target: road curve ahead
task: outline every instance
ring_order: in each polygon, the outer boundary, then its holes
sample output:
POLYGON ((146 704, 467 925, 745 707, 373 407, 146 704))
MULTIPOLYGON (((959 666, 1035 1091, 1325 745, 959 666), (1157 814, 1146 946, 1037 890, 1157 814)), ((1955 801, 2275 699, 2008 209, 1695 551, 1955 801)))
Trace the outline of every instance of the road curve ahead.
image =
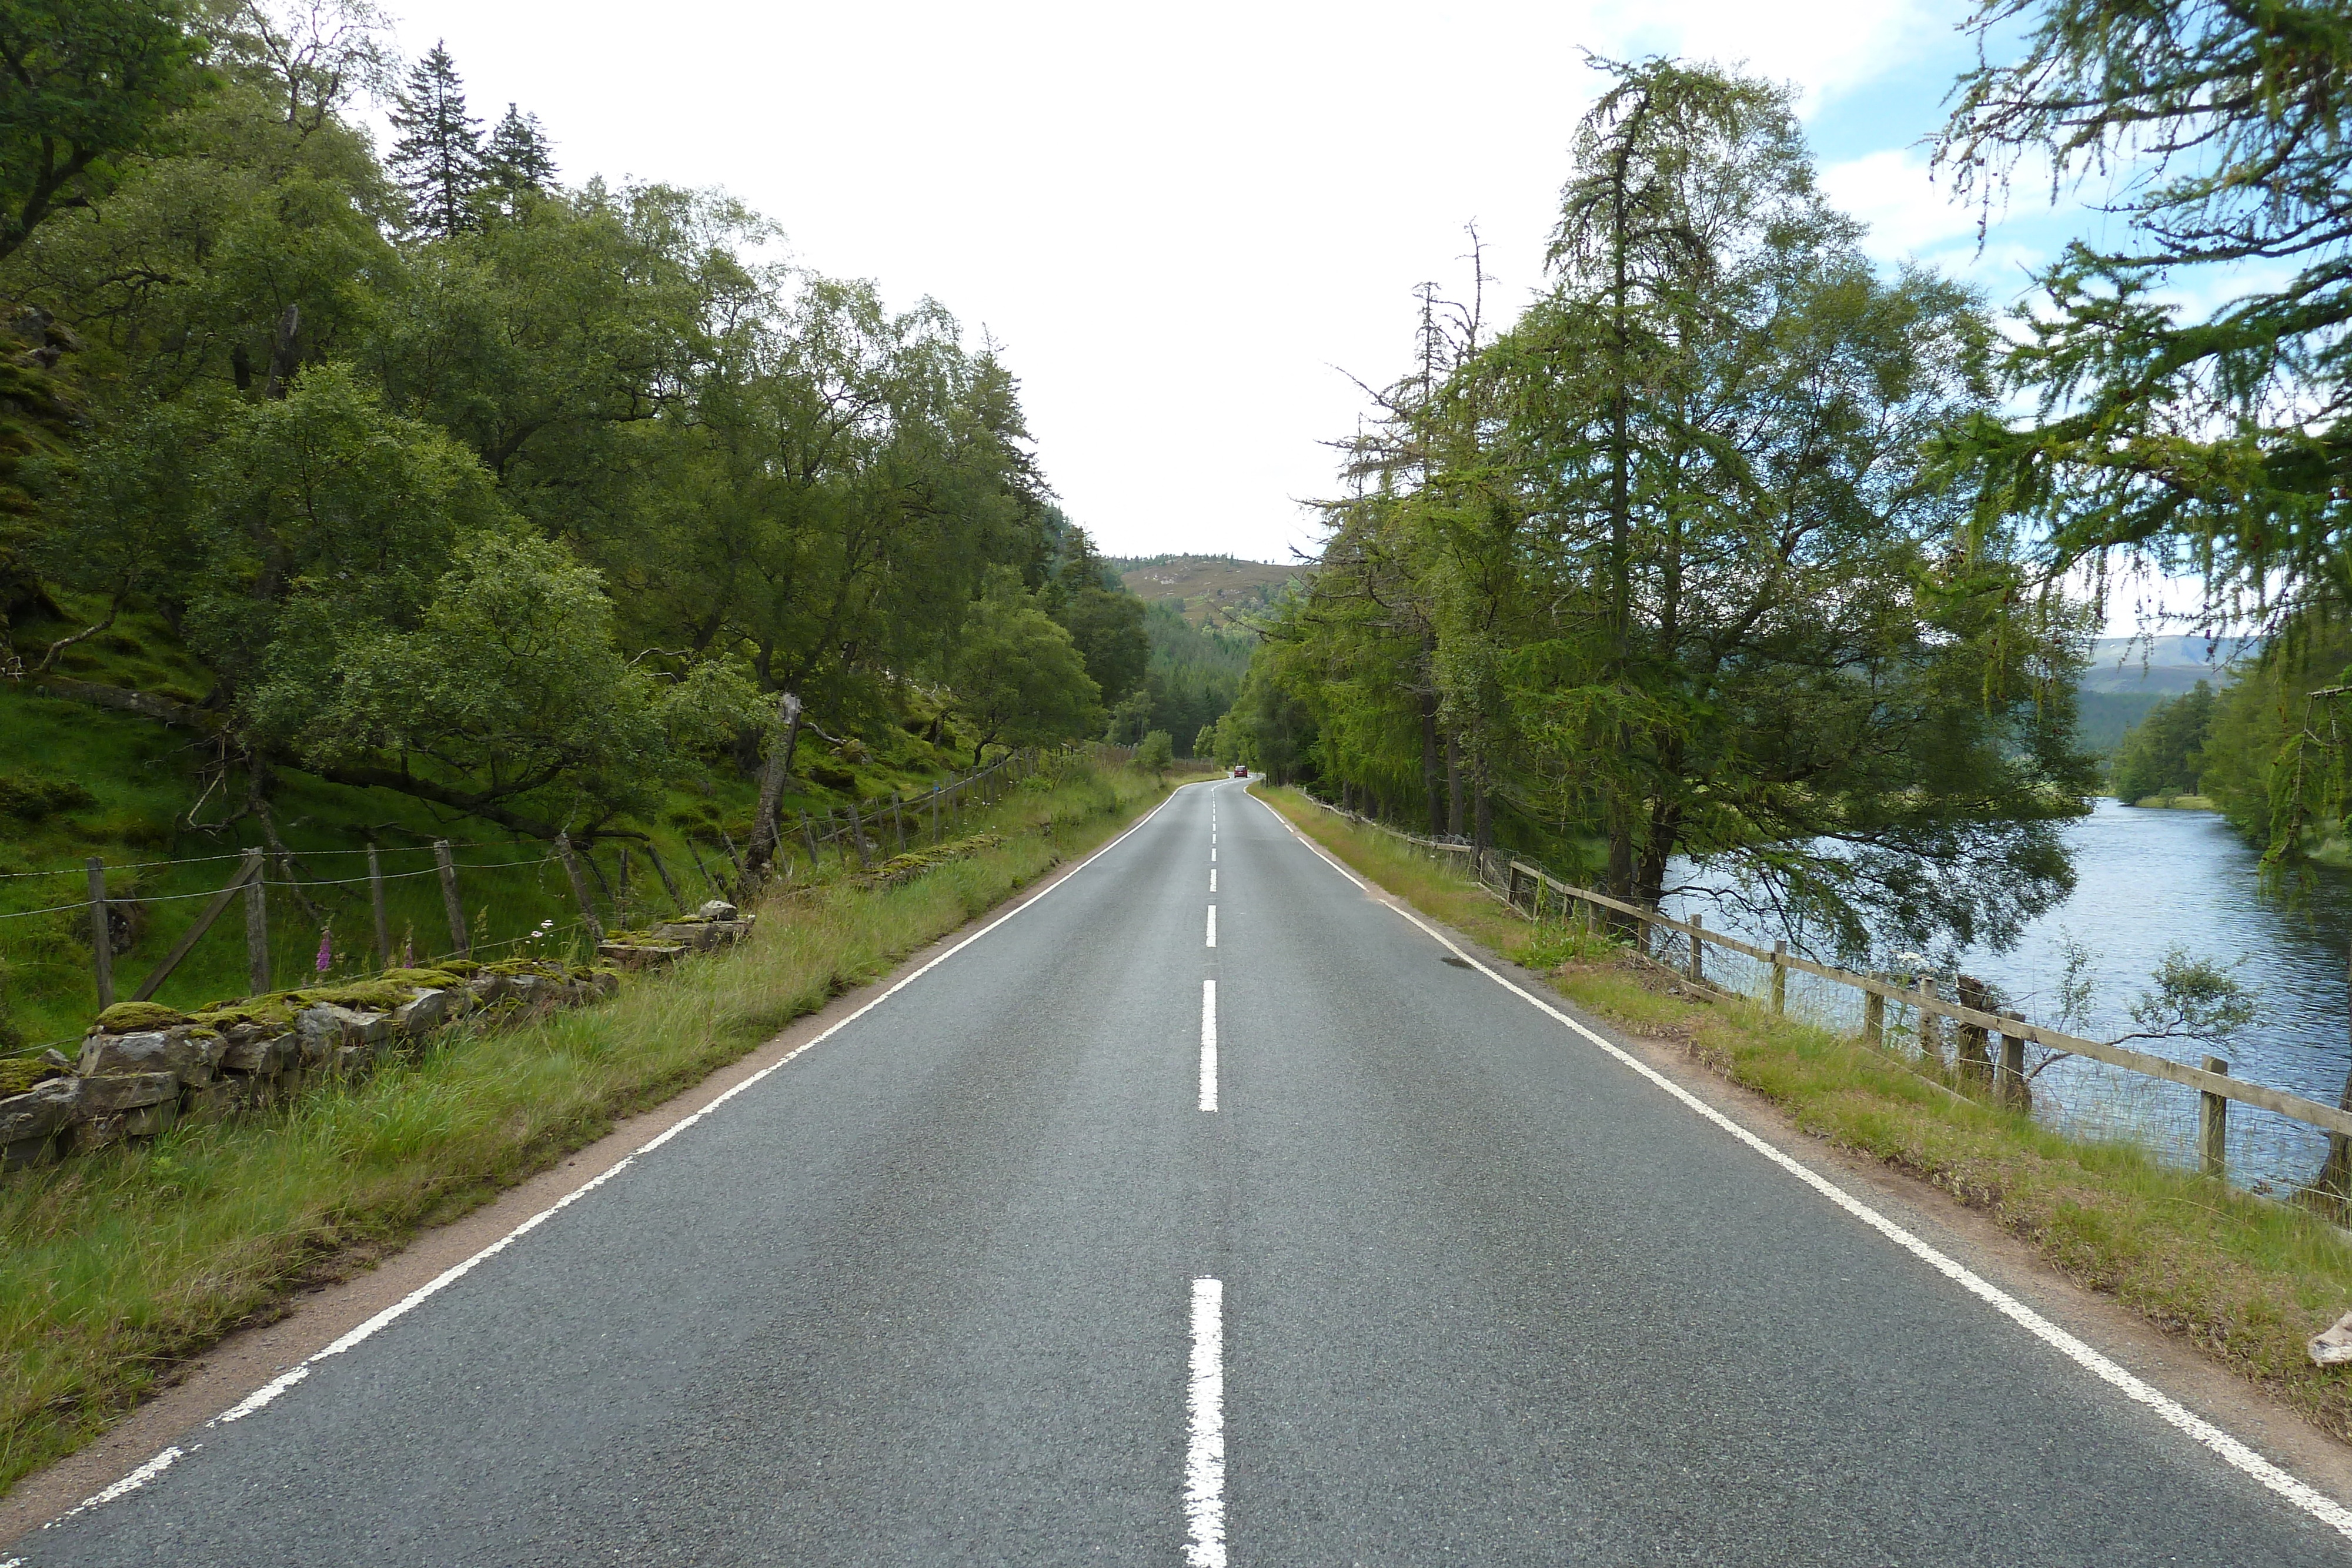
POLYGON ((2326 1506, 2201 1443, 1823 1192, 1367 895, 1234 783, 1192 786, 1075 875, 372 1333, 231 1419, 195 1429, 140 1484, 16 1543, 33 1565, 646 1564, 2203 1563, 2307 1565, 2347 1557, 2326 1506))

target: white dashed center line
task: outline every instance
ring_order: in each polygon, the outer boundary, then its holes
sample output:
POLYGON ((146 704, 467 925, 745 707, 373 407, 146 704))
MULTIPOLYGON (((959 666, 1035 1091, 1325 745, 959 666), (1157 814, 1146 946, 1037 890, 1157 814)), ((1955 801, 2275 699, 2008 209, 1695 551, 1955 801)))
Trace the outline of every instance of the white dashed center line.
POLYGON ((1202 1112, 1215 1112, 1218 1108, 1218 1043, 1216 1009, 1216 981, 1203 980, 1198 1086, 1198 1109, 1202 1112))
POLYGON ((1225 1568, 1224 1472, 1222 1281, 1199 1277, 1192 1281, 1187 1450, 1183 1498, 1187 1531, 1185 1559, 1189 1568, 1225 1568))

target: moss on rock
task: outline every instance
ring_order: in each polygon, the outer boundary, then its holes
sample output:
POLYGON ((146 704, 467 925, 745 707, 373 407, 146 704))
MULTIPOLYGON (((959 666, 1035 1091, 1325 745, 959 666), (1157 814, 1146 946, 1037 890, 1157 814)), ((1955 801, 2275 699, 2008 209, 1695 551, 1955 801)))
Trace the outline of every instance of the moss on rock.
POLYGON ((70 1075, 40 1058, 16 1058, 0 1061, 0 1098, 26 1092, 44 1082, 70 1075))
POLYGON ((190 1021, 188 1014, 149 1001, 127 1001, 114 1004, 102 1011, 97 1019, 97 1026, 107 1032, 121 1033, 168 1028, 190 1021))

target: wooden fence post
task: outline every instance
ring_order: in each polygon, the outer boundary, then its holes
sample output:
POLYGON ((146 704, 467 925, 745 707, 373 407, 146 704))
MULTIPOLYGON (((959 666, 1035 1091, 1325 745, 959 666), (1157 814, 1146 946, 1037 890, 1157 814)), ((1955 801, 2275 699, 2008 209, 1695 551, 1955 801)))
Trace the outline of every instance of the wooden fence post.
POLYGON ((929 792, 929 809, 931 842, 935 846, 940 841, 940 787, 935 783, 929 792))
POLYGON ((1704 982, 1703 948, 1703 915, 1695 910, 1688 918, 1692 930, 1689 937, 1690 948, 1686 968, 1686 977, 1693 982, 1704 982))
POLYGON ((630 849, 625 844, 618 849, 617 889, 614 900, 616 925, 625 931, 630 928, 629 908, 630 849))
POLYGON ((389 932, 388 916, 383 876, 377 847, 370 843, 367 852, 368 871, 373 933, 379 969, 390 969, 393 966, 389 932))
POLYGON ((1937 981, 1931 976, 1921 976, 1917 986, 1921 1003, 1919 1009, 1918 1044, 1922 1056, 1930 1061, 1939 1069, 1946 1065, 1943 1049, 1943 1019, 1929 1009, 1938 998, 1937 981))
POLYGON ((687 905, 674 879, 655 846, 649 841, 646 846, 646 853, 670 899, 680 916, 688 913, 687 905))
MULTIPOLYGON (((1982 1083, 1991 1076, 1991 1061, 1989 1050, 1988 1031, 1982 1025, 1962 1022, 1956 1029, 1958 1067, 1963 1078, 1982 1083)), ((1989 1010, 1990 999, 1986 986, 1977 977, 1964 974, 1956 977, 1956 998, 1960 1006, 1979 1011, 1989 1010)))
POLYGON ((92 855, 87 862, 96 989, 100 1011, 111 1007, 114 1001, 110 924, 106 890, 103 860, 92 855))
MULTIPOLYGON (((2226 1178, 2228 1101, 2224 1096, 2200 1090, 2198 1121, 2198 1139, 2201 1174, 2218 1180, 2226 1178)), ((2230 1064, 2221 1058, 2207 1055, 2200 1061, 2206 1071, 2227 1076, 2230 1064)))
POLYGON ((907 852, 906 839, 899 794, 894 789, 889 796, 891 816, 898 853, 903 856, 907 852))
MULTIPOLYGON (((257 863, 244 888, 249 994, 255 996, 266 995, 270 989, 270 963, 268 951, 265 876, 257 863)), ((261 851, 249 852, 249 858, 258 860, 261 851)))
MULTIPOLYGON (((1998 1041, 1996 1085, 2000 1098, 2005 1103, 2020 1108, 2029 1108, 2032 1100, 2024 1069, 2024 1038, 2021 1033, 2003 1031, 1998 1041)), ((2019 1022, 2023 1022, 2021 1014, 2005 1013, 2001 1017, 2019 1022)))
POLYGON ((719 829, 721 840, 726 848, 735 873, 735 887, 739 897, 744 888, 748 876, 743 857, 722 825, 719 829))
POLYGON ((1771 962, 1770 990, 1770 1005, 1775 1014, 1785 1014, 1786 1010, 1789 969, 1786 961, 1787 944, 1785 939, 1776 939, 1771 962))
POLYGON ((434 841, 434 850, 454 952, 460 959, 471 959, 470 936, 459 893, 456 869, 449 841, 445 839, 434 841))
POLYGON ((851 840, 861 872, 870 871, 870 864, 861 821, 854 798, 844 804, 848 822, 851 840))
POLYGON ((1865 991, 1864 1008, 1863 1037, 1866 1044, 1882 1049, 1885 1041, 1885 996, 1874 989, 1865 991))
POLYGON ((819 841, 814 829, 813 819, 804 810, 801 816, 804 841, 811 862, 813 878, 821 868, 819 841))
POLYGON ((584 876, 566 831, 560 829, 555 843, 557 852, 564 866, 589 935, 592 950, 604 940, 604 931, 584 876))
POLYGON ((698 871, 704 875, 707 884, 714 896, 723 900, 726 896, 726 889, 722 882, 699 854, 698 846, 689 834, 686 841, 691 855, 698 871))

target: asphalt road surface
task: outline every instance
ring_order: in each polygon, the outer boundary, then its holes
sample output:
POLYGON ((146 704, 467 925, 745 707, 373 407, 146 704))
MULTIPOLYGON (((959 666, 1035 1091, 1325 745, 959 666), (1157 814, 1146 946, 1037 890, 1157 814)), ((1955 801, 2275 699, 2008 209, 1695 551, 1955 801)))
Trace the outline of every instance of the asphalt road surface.
POLYGON ((1077 873, 369 1335, 234 1419, 196 1430, 142 1484, 16 1543, 24 1564, 584 1564, 2128 1563, 2305 1564, 2343 1560, 2347 1542, 2323 1516, 2099 1376, 1920 1254, 1368 896, 1233 783, 1191 787, 1077 873))

